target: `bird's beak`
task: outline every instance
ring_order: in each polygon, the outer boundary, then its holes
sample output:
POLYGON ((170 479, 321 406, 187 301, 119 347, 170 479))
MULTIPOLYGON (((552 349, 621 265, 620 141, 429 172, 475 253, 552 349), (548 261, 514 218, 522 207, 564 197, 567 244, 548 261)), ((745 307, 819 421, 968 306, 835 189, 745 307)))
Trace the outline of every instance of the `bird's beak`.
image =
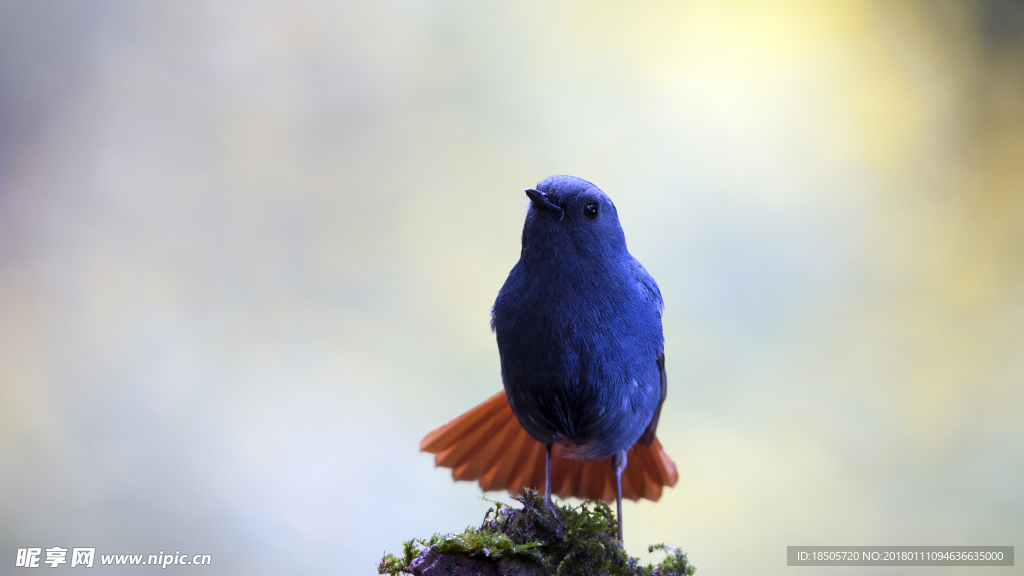
POLYGON ((564 212, 562 208, 549 200, 546 194, 535 189, 526 189, 525 191, 533 203, 537 206, 559 215, 559 221, 563 215, 564 217, 564 212))

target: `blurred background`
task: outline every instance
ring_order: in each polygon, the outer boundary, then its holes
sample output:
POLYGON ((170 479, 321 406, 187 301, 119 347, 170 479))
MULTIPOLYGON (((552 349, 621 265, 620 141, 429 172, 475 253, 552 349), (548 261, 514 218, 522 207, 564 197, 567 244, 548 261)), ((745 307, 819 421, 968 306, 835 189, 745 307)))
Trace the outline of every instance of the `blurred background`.
MULTIPOLYGON (((173 566, 179 574, 373 574, 384 551, 400 552, 402 540, 478 525, 488 507, 475 484, 456 483, 417 448, 421 436, 501 389, 489 307, 517 257, 528 188, 554 172, 584 176, 615 199, 630 249, 662 286, 670 392, 658 434, 681 470, 679 483, 658 501, 625 504, 626 549, 648 562, 648 543, 679 545, 704 575, 786 574, 786 545, 1014 545, 1024 542, 1024 2, 608 2, 54 1, 0 2, 0 566, 13 571, 17 547, 97 547, 97 554, 211 553, 213 567, 173 566)), ((890 569, 817 568, 816 573, 886 574, 890 569)), ((950 574, 959 569, 900 568, 900 574, 950 574)))

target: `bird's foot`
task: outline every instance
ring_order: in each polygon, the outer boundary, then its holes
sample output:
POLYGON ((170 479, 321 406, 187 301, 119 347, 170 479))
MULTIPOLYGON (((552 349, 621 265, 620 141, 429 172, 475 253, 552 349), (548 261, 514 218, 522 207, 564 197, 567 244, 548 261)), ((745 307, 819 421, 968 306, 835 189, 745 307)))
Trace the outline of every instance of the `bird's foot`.
POLYGON ((543 508, 549 513, 554 522, 553 528, 557 533, 561 534, 567 526, 562 518, 561 511, 558 506, 554 504, 550 498, 543 498, 543 508))
POLYGON ((553 502, 549 497, 544 500, 544 508, 552 514, 556 519, 560 519, 560 512, 557 506, 553 502))

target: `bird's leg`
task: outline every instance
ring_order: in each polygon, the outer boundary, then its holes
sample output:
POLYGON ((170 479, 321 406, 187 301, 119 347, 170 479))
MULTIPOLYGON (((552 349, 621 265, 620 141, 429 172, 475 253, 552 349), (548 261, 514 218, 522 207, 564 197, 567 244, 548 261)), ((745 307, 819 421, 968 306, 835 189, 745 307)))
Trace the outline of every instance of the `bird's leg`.
POLYGON ((551 477, 552 455, 552 444, 548 443, 546 446, 545 480, 544 497, 547 504, 552 506, 551 497, 551 477))
POLYGON ((544 499, 544 505, 554 516, 557 520, 559 518, 558 511, 551 499, 551 481, 552 459, 552 444, 546 444, 545 480, 544 499))
POLYGON ((623 471, 626 467, 627 461, 627 450, 623 449, 617 454, 612 457, 611 461, 615 475, 616 488, 617 508, 618 534, 618 538, 621 543, 623 539, 622 522, 622 489, 621 476, 623 471))

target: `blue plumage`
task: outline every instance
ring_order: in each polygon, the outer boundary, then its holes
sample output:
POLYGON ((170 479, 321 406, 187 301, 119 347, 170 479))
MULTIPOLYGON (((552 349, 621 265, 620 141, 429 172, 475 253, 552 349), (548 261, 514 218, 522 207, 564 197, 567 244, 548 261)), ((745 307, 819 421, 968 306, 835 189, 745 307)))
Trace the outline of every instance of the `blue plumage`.
POLYGON ((521 256, 500 291, 492 311, 492 326, 498 341, 503 381, 510 406, 527 433, 548 446, 556 442, 569 443, 580 459, 612 458, 618 474, 625 465, 626 451, 638 441, 652 442, 666 388, 661 320, 662 300, 657 284, 640 263, 629 254, 614 204, 598 187, 578 177, 560 175, 548 177, 527 193, 531 200, 523 231, 521 256))

